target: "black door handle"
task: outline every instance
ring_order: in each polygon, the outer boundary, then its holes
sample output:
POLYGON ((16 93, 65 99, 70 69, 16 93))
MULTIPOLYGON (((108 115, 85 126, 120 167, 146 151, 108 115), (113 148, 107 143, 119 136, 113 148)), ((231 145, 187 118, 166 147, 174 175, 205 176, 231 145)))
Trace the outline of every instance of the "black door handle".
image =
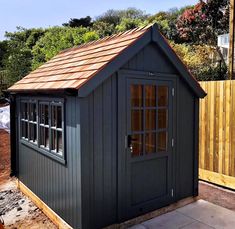
POLYGON ((132 135, 128 135, 127 144, 128 148, 130 148, 132 144, 133 141, 137 141, 138 139, 132 137, 132 135))

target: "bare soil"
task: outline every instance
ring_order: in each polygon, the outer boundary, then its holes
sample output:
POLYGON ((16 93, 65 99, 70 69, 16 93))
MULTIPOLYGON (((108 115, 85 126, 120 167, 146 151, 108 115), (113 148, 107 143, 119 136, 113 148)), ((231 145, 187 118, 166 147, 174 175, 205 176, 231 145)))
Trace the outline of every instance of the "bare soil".
POLYGON ((199 199, 203 199, 207 201, 223 207, 231 210, 235 211, 235 191, 234 191, 219 187, 215 185, 200 181, 199 186, 199 199))
POLYGON ((10 139, 9 135, 6 131, 2 130, 0 130, 0 185, 6 182, 7 179, 9 179, 10 173, 10 149, 9 151, 10 145, 10 139))

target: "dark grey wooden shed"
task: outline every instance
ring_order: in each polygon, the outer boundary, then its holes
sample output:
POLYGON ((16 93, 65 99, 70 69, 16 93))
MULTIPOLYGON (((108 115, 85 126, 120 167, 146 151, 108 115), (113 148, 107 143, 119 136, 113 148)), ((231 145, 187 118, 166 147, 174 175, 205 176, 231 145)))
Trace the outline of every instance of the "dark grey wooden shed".
POLYGON ((11 95, 11 125, 12 173, 58 215, 74 228, 101 228, 108 225, 115 224, 173 203, 184 198, 198 195, 198 103, 206 94, 188 71, 160 33, 156 25, 139 28, 70 49, 65 50, 9 88, 11 95))

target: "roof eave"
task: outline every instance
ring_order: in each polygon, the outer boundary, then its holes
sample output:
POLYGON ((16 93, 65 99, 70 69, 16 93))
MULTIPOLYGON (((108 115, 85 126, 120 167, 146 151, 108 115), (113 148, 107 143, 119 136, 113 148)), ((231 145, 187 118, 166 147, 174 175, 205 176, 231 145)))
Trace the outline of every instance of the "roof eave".
POLYGON ((77 96, 77 92, 78 90, 73 88, 57 89, 36 89, 38 90, 32 89, 26 89, 28 90, 20 89, 10 89, 10 88, 6 91, 10 94, 38 94, 42 95, 55 94, 64 94, 73 96, 77 96))

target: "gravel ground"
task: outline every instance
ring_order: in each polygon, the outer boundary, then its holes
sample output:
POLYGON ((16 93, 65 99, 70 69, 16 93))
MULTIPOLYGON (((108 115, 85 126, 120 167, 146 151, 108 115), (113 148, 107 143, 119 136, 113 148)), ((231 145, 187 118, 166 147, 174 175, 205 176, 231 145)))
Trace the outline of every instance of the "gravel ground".
POLYGON ((34 229, 55 229, 56 227, 41 211, 41 210, 36 207, 33 202, 19 191, 16 186, 14 179, 10 179, 4 184, 0 186, 0 214, 4 222, 6 229, 34 229))

